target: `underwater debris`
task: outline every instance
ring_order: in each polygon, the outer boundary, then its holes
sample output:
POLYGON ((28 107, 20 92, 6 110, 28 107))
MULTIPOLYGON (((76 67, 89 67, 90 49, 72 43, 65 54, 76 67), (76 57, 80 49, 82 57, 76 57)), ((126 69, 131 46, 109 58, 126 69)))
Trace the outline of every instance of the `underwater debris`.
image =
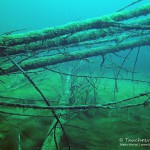
MULTIPOLYGON (((38 149, 46 150, 48 148, 52 150, 67 149, 71 150, 76 141, 72 140, 70 134, 65 126, 71 120, 75 119, 78 115, 82 113, 87 117, 94 120, 98 112, 92 111, 97 109, 105 111, 105 115, 101 113, 106 123, 110 122, 114 123, 113 113, 112 110, 116 112, 119 110, 126 110, 142 106, 146 110, 150 102, 148 97, 150 96, 149 88, 144 88, 150 84, 150 80, 138 79, 134 77, 139 70, 137 70, 137 62, 139 59, 141 48, 145 46, 150 46, 150 18, 145 15, 150 15, 150 4, 132 10, 120 12, 97 18, 76 22, 68 23, 70 24, 19 34, 7 34, 0 36, 0 57, 8 60, 7 63, 2 62, 0 69, 0 83, 10 82, 12 78, 12 74, 21 74, 29 81, 36 93, 32 92, 34 102, 29 99, 24 98, 25 95, 20 92, 20 89, 15 89, 21 98, 16 98, 13 96, 6 96, 7 91, 2 93, 0 104, 0 114, 4 115, 13 119, 16 115, 20 119, 22 115, 24 118, 33 117, 45 118, 49 117, 50 121, 46 127, 47 132, 37 145, 38 149), (134 51, 136 48, 137 50, 133 60, 133 67, 129 66, 128 61, 130 53, 134 51), (136 82, 144 85, 142 90, 139 88, 131 86, 136 82), (52 101, 52 89, 57 96, 56 101, 52 101), (36 94, 38 93, 43 100, 44 103, 36 99, 36 94), (51 86, 52 78, 54 81, 54 87, 59 83, 58 88, 54 88, 51 86), (41 77, 39 82, 35 82, 35 75, 41 77), (9 76, 9 80, 3 81, 5 75, 9 76), (128 52, 124 57, 121 51, 128 52), (128 77, 127 72, 132 78, 124 78, 128 77), (56 77, 56 74, 59 75, 59 81, 56 77), (135 16, 140 19, 134 20, 135 16), (91 114, 87 114, 89 109, 91 114), (15 108, 17 111, 12 112, 15 108), (117 55, 116 52, 121 52, 117 55)), ((18 145, 18 149, 22 149, 23 139, 24 138, 23 133, 27 132, 28 136, 32 128, 29 127, 22 131, 15 132, 17 136, 16 140, 18 145)), ((92 148, 96 147, 94 142, 102 144, 110 144, 108 138, 98 139, 92 135, 93 141, 90 142, 92 148)), ((71 126, 85 131, 87 128, 81 128, 76 125, 71 126)), ((89 149, 84 142, 80 146, 89 149)), ((27 85, 27 93, 31 89, 27 85)), ((105 131, 98 131, 99 135, 105 131)), ((137 120, 142 119, 138 115, 137 120)), ((13 91, 8 91, 13 95, 13 91)), ((93 126, 89 122, 89 127, 93 126)), ((83 122, 82 117, 79 117, 83 122)), ((130 125, 129 121, 126 122, 130 125)))

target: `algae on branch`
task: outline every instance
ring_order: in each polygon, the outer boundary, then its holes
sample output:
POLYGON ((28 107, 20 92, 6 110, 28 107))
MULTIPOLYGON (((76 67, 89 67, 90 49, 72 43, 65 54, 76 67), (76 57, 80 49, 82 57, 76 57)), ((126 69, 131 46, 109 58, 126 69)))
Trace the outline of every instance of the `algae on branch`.
POLYGON ((94 28, 98 29, 108 27, 112 25, 111 23, 103 21, 106 17, 106 20, 111 20, 111 18, 113 22, 116 21, 121 21, 136 17, 143 16, 141 15, 146 15, 150 13, 150 5, 144 5, 146 6, 142 6, 134 10, 132 10, 120 12, 113 14, 108 15, 108 16, 91 19, 89 19, 85 21, 81 21, 75 22, 60 26, 56 27, 52 27, 37 31, 32 31, 25 33, 20 34, 8 35, 6 41, 5 38, 7 36, 1 36, 0 41, 1 45, 0 46, 13 46, 19 44, 34 42, 40 40, 44 40, 57 37, 60 36, 81 31, 85 30, 94 29, 94 28), (3 40, 5 40, 4 44, 3 41, 3 40))
MULTIPOLYGON (((78 60, 94 56, 103 55, 108 53, 112 53, 124 50, 128 50, 127 49, 136 47, 150 45, 150 37, 145 38, 147 39, 141 38, 143 39, 134 40, 117 44, 116 46, 116 44, 109 46, 98 47, 89 49, 84 49, 86 50, 72 52, 67 55, 62 54, 58 54, 53 56, 45 56, 38 58, 34 58, 21 62, 20 66, 25 70, 35 69, 43 67, 50 65, 58 64, 64 62, 72 61, 74 60, 78 60)), ((15 72, 19 71, 17 67, 11 67, 4 70, 7 73, 15 72)), ((1 75, 5 74, 1 71, 0 74, 1 75)))

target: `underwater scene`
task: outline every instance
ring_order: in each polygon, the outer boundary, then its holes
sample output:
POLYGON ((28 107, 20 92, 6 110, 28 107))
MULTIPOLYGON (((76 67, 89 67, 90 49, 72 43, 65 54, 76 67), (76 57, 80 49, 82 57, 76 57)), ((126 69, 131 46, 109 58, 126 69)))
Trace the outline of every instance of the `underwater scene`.
POLYGON ((126 0, 122 1, 118 0, 113 1, 107 0, 4 0, 0 0, 0 150, 127 150, 145 150, 150 149, 150 0, 126 0))

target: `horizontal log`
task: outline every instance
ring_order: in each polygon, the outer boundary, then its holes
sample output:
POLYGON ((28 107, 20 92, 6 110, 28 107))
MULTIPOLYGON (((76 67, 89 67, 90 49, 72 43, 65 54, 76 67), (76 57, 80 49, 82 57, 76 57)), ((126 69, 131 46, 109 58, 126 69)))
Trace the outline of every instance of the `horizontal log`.
POLYGON ((12 103, 0 102, 0 106, 6 107, 19 108, 33 109, 46 110, 52 110, 50 109, 59 110, 69 110, 86 109, 92 109, 96 108, 109 109, 113 109, 124 108, 138 106, 148 104, 150 103, 150 101, 146 101, 142 103, 138 104, 127 105, 119 107, 113 107, 110 105, 120 104, 122 102, 130 101, 137 98, 143 97, 149 95, 150 95, 150 92, 144 92, 146 93, 141 93, 132 97, 121 100, 114 102, 106 104, 102 105, 104 104, 89 105, 73 106, 67 106, 63 105, 59 106, 41 106, 26 104, 12 103))
MULTIPOLYGON (((84 32, 79 32, 74 34, 70 36, 65 36, 57 37, 52 39, 48 39, 44 41, 40 41, 34 42, 28 44, 24 44, 11 47, 5 49, 5 52, 10 55, 14 55, 16 54, 32 52, 45 49, 56 48, 57 50, 57 47, 70 45, 71 44, 77 44, 77 43, 89 40, 94 40, 98 38, 100 38, 100 36, 105 36, 109 34, 113 33, 116 31, 98 29, 99 30, 94 29, 96 30, 88 30, 84 32)), ((0 53, 0 56, 4 56, 4 54, 2 53, 0 53)))
MULTIPOLYGON (((98 29, 88 30, 80 32, 75 33, 72 35, 68 36, 64 35, 66 36, 57 37, 52 39, 48 39, 43 41, 32 42, 28 44, 24 44, 10 47, 5 49, 5 52, 9 55, 13 55, 23 53, 25 53, 37 51, 43 49, 41 50, 48 49, 52 49, 63 46, 67 46, 72 44, 76 44, 80 42, 84 42, 88 40, 95 40, 99 38, 112 35, 117 32, 116 29, 110 28, 105 28, 103 29, 98 29)), ((147 29, 147 27, 150 31, 150 26, 144 26, 150 24, 150 18, 145 18, 147 19, 141 19, 135 22, 130 22, 130 24, 128 25, 126 24, 125 26, 124 24, 120 25, 118 24, 120 28, 131 29, 135 29, 140 30, 144 29, 142 28, 147 29), (134 23, 136 25, 130 25, 134 23)), ((1 51, 0 56, 4 56, 4 55, 1 51)), ((139 33, 139 35, 142 34, 138 32, 137 35, 137 37, 139 33)), ((128 31, 127 29, 126 31, 128 31)))
POLYGON ((85 30, 94 29, 98 29, 111 26, 112 25, 114 25, 114 23, 113 21, 116 21, 116 22, 126 20, 131 18, 138 17, 144 15, 146 15, 150 13, 150 4, 146 5, 145 5, 133 10, 128 11, 124 11, 116 13, 98 18, 90 19, 84 21, 74 22, 64 25, 56 27, 47 28, 42 30, 29 32, 20 34, 9 35, 1 36, 0 41, 0 46, 13 46, 15 45, 27 43, 34 42, 36 41, 49 39, 64 35, 69 34, 73 34, 73 33, 85 30), (113 22, 113 24, 111 23, 113 22))
MULTIPOLYGON (((73 52, 68 54, 60 54, 52 56, 46 56, 38 58, 29 59, 22 62, 20 65, 24 70, 28 70, 40 68, 51 65, 53 65, 65 62, 76 60, 80 60, 86 58, 92 57, 93 56, 104 55, 108 53, 112 53, 117 52, 123 50, 129 49, 141 46, 150 46, 150 37, 146 37, 148 38, 137 39, 139 40, 134 40, 126 42, 125 42, 118 44, 101 47, 93 48, 80 51, 73 52)), ((19 71, 17 67, 14 66, 4 70, 0 70, 0 75, 3 75, 5 71, 5 73, 10 73, 19 71)))

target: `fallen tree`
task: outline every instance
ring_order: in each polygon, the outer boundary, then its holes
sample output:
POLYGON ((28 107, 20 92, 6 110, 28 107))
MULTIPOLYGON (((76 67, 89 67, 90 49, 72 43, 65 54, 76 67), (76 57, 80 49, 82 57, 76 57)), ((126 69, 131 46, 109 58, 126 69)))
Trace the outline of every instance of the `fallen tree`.
MULTIPOLYGON (((51 124, 48 132, 42 146, 41 150, 45 150, 49 149, 54 150, 59 149, 59 147, 63 133, 60 127, 56 127, 58 126, 57 120, 54 118, 51 124)), ((60 100, 59 104, 60 106, 65 105, 66 107, 69 103, 70 93, 71 81, 71 77, 69 76, 67 76, 66 82, 63 84, 65 84, 64 87, 64 94, 63 94, 61 99, 60 100)), ((64 125, 67 120, 67 117, 63 116, 59 117, 60 120, 62 125, 64 125)), ((66 110, 60 110, 56 113, 59 114, 68 114, 68 111, 66 110)))
MULTIPOLYGON (((141 39, 125 42, 118 44, 111 45, 102 47, 93 48, 80 51, 77 51, 66 54, 59 54, 52 56, 46 56, 38 58, 34 58, 26 60, 20 63, 20 66, 25 70, 35 69, 51 65, 53 65, 65 62, 76 60, 78 60, 94 56, 103 55, 108 54, 106 53, 111 53, 118 52, 122 50, 132 49, 136 47, 145 46, 150 46, 150 37, 146 37, 148 38, 139 38, 141 39)), ((5 74, 19 71, 19 70, 15 65, 4 70, 0 70, 0 75, 1 75, 5 74)))
POLYGON ((114 23, 121 21, 149 14, 150 12, 150 5, 148 4, 149 5, 145 5, 133 10, 125 11, 120 12, 105 16, 98 18, 90 19, 83 21, 69 23, 69 24, 61 26, 48 28, 42 30, 19 34, 9 35, 5 35, 1 36, 0 41, 0 46, 7 46, 7 47, 16 45, 21 44, 33 42, 41 40, 42 41, 53 38, 69 34, 71 34, 85 30, 94 29, 98 29, 113 26, 118 26, 118 23, 114 23))
MULTIPOLYGON (((150 22, 150 18, 144 19, 146 20, 141 19, 135 22, 136 24, 132 25, 126 20, 131 19, 135 17, 139 17, 150 13, 150 5, 146 5, 131 11, 127 11, 121 12, 98 18, 90 19, 85 21, 75 22, 66 25, 44 29, 39 31, 35 31, 21 34, 8 35, 4 35, 0 37, 0 56, 7 56, 3 59, 9 58, 9 61, 6 67, 4 63, 0 69, 0 75, 5 75, 21 71, 24 75, 39 93, 45 102, 47 106, 21 104, 13 103, 0 102, 0 106, 3 108, 12 108, 44 110, 51 110, 54 118, 53 119, 48 132, 42 144, 42 150, 51 149, 59 149, 59 147, 62 135, 65 135, 68 148, 71 150, 69 140, 65 131, 64 126, 67 120, 67 116, 65 118, 63 114, 69 115, 68 110, 76 110, 99 109, 111 109, 128 108, 142 105, 146 107, 150 103, 146 97, 143 102, 132 104, 128 104, 121 106, 115 106, 115 105, 145 96, 149 96, 149 92, 139 94, 135 96, 124 99, 119 101, 115 101, 104 104, 90 104, 84 105, 78 104, 76 105, 69 103, 71 89, 76 87, 70 87, 70 79, 71 75, 70 73, 66 74, 68 78, 67 84, 63 86, 65 91, 61 98, 58 106, 52 106, 40 90, 28 75, 26 71, 35 69, 42 68, 46 69, 46 66, 77 60, 83 60, 90 57, 102 55, 102 59, 101 68, 105 60, 104 55, 117 52, 124 50, 130 49, 130 51, 134 48, 144 46, 150 46, 150 40, 149 33, 137 32, 138 30, 150 30, 150 26, 148 26, 150 22), (40 57, 28 57, 24 59, 21 54, 19 57, 15 54, 25 53, 30 51, 36 52, 39 50, 47 49, 56 48, 67 46, 71 44, 81 44, 81 42, 87 42, 88 40, 95 40, 107 36, 111 36, 113 41, 114 35, 119 38, 122 36, 126 37, 123 40, 114 42, 112 42, 116 44, 110 44, 108 38, 103 39, 108 41, 109 45, 105 46, 100 45, 96 47, 73 51, 67 51, 63 53, 59 52, 57 55, 43 56, 40 52, 40 57), (128 36, 126 33, 131 30, 136 31, 136 32, 130 33, 134 36, 128 36), (59 115, 60 112, 63 115, 59 115), (9 56, 13 54, 14 56, 9 56), (13 64, 9 63, 11 61, 13 64), (23 58, 19 58, 20 56, 23 58), (126 22, 119 22, 124 21, 126 22)), ((95 80, 88 80, 88 83, 95 86, 96 82, 92 82, 95 80)), ((114 77, 115 82, 116 86, 117 84, 118 77, 114 77)), ((119 68, 117 75, 122 68, 123 64, 117 68, 119 68)), ((136 65, 137 57, 136 59, 133 70, 132 76, 136 65)), ((123 63, 125 61, 127 57, 125 57, 123 63)), ((131 81, 135 81, 132 77, 131 81)), ((97 44, 95 41, 92 44, 97 44)), ((95 89, 94 94, 97 94, 95 89)), ((87 79, 89 78, 83 76, 87 79)), ((91 79, 93 77, 88 77, 91 79)), ((83 91, 79 90, 81 91, 83 95, 83 91)), ((138 52, 137 55, 138 58, 138 52)))
MULTIPOLYGON (((28 44, 24 44, 8 47, 3 47, 3 50, 0 51, 4 51, 9 55, 13 55, 23 53, 29 53, 36 52, 40 50, 48 49, 51 50, 59 48, 65 46, 73 45, 78 44, 81 42, 83 42, 91 40, 95 40, 99 38, 103 38, 107 36, 112 36, 117 32, 122 32, 119 34, 124 34, 129 31, 133 29, 137 30, 137 33, 133 35, 135 36, 133 37, 142 35, 141 34, 138 30, 150 30, 150 26, 144 26, 150 24, 150 18, 146 18, 148 19, 142 19, 138 21, 134 22, 130 22, 130 24, 118 24, 118 27, 116 28, 111 28, 95 29, 78 32, 68 36, 69 35, 66 35, 50 39, 33 42, 32 42, 28 44), (131 24, 135 23, 138 25, 133 25, 131 24), (118 30, 123 30, 121 31, 118 30)), ((0 56, 4 56, 4 54, 0 52, 0 56)))
MULTIPOLYGON (((110 102, 106 104, 100 104, 92 105, 88 105, 72 106, 66 106, 66 103, 63 104, 63 106, 39 106, 24 104, 16 104, 12 103, 0 102, 0 106, 4 107, 23 108, 30 109, 49 110, 53 109, 56 110, 66 110, 87 109, 99 108, 100 109, 119 109, 119 105, 118 107, 111 107, 114 105, 119 104, 123 102, 131 101, 137 98, 143 97, 149 95, 150 95, 150 92, 144 92, 146 93, 141 93, 132 97, 130 97, 114 102, 110 102)), ((139 105, 134 104, 128 105, 126 106, 139 106, 145 104, 143 103, 148 104, 150 103, 150 101, 144 101, 144 102, 139 104, 139 105)), ((126 108, 128 107, 123 107, 125 108, 126 108)), ((66 100, 68 99, 63 99, 66 100)), ((122 106, 120 106, 121 107, 122 109, 122 106)))

